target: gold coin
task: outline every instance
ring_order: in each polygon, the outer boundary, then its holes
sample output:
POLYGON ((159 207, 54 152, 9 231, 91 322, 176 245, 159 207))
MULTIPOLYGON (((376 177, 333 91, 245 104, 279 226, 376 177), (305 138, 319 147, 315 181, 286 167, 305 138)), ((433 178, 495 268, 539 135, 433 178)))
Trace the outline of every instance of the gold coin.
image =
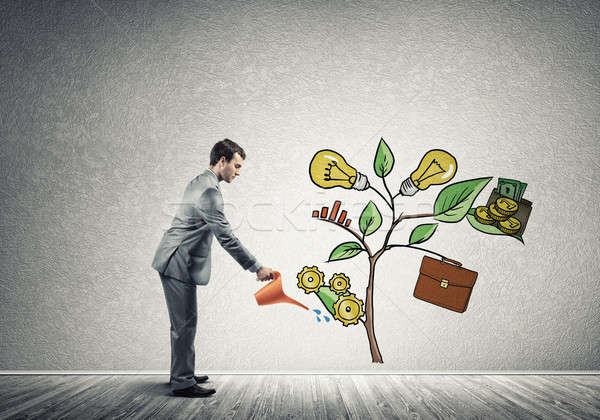
POLYGON ((483 224, 490 225, 495 223, 495 220, 490 216, 488 212, 488 208, 485 206, 480 206, 476 208, 475 213, 475 219, 479 222, 483 224))
POLYGON ((496 220, 497 221, 503 221, 509 218, 509 216, 503 214, 498 211, 495 204, 491 204, 488 210, 488 212, 492 219, 496 220))
POLYGON ((499 197, 495 203, 495 207, 498 213, 509 216, 515 213, 518 209, 518 204, 514 200, 504 197, 499 197))
POLYGON ((520 221, 516 218, 515 217, 511 217, 506 220, 499 223, 498 226, 501 231, 508 234, 513 234, 519 231, 521 225, 520 221))

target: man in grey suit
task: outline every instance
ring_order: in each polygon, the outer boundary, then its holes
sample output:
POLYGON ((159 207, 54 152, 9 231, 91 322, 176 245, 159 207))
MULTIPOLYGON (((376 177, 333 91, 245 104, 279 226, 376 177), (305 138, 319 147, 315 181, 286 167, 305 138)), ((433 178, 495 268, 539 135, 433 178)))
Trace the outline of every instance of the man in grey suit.
POLYGON ((195 360, 194 342, 197 323, 197 310, 196 285, 206 285, 209 281, 211 269, 211 247, 213 236, 217 238, 222 247, 245 269, 257 274, 257 280, 264 281, 272 279, 272 270, 264 266, 247 250, 233 233, 224 213, 224 204, 219 185, 220 180, 231 183, 240 173, 246 154, 239 145, 227 138, 213 145, 210 156, 210 166, 188 184, 170 227, 163 236, 154 257, 152 267, 159 272, 163 287, 171 324, 171 388, 174 395, 190 397, 205 397, 214 393, 215 389, 202 387, 197 384, 208 380, 208 376, 194 376, 195 360))

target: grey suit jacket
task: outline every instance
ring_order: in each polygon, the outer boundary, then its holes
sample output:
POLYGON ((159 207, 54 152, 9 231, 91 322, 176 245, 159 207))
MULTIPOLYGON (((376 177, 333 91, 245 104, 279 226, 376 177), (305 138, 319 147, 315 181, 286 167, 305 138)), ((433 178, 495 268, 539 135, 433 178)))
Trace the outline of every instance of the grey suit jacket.
POLYGON ((207 169, 189 183, 185 190, 182 202, 178 207, 170 228, 164 234, 155 254, 152 267, 162 274, 186 282, 202 285, 206 285, 209 281, 211 269, 211 246, 214 235, 221 245, 244 269, 257 270, 259 264, 256 259, 241 243, 233 233, 224 213, 224 205, 217 177, 211 170, 207 169))

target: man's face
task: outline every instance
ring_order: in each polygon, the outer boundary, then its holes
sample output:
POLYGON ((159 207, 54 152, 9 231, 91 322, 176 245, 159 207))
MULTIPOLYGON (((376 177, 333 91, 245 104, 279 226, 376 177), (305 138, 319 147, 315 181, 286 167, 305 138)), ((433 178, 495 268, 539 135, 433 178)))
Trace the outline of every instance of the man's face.
POLYGON ((224 166, 221 172, 221 176, 226 183, 231 183, 235 177, 239 176, 244 161, 242 157, 238 153, 234 153, 232 159, 228 162, 225 160, 223 160, 224 166))

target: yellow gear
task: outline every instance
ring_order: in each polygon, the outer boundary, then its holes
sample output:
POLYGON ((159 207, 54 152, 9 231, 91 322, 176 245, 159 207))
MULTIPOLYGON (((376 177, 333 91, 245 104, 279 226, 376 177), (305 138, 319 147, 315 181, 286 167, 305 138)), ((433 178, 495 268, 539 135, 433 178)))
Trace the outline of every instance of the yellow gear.
POLYGON ((360 317, 364 315, 363 309, 363 301, 359 299, 358 300, 354 294, 349 294, 344 296, 340 296, 334 305, 334 318, 342 322, 346 328, 350 324, 357 324, 360 317))
POLYGON ((320 287, 324 285, 323 276, 324 278, 324 273, 320 271, 316 266, 311 267, 305 266, 300 273, 297 274, 298 282, 297 286, 305 291, 306 295, 312 292, 319 292, 320 287))
POLYGON ((331 290, 337 294, 343 294, 349 289, 350 285, 350 280, 343 272, 338 274, 334 274, 332 278, 329 281, 329 286, 331 290))

